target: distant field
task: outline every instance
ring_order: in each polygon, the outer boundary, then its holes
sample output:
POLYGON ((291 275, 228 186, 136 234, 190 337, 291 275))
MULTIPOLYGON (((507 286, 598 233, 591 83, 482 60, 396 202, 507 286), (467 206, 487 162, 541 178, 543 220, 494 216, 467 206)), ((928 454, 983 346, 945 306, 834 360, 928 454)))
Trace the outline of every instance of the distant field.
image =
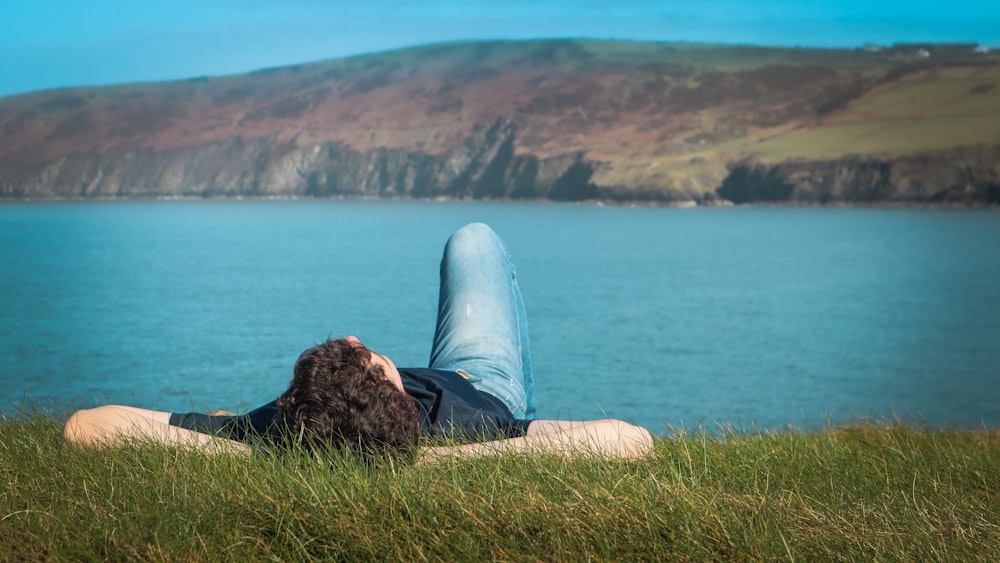
POLYGON ((826 159, 855 154, 895 156, 965 146, 1000 142, 1000 68, 959 67, 931 70, 875 89, 853 102, 844 110, 811 126, 807 126, 740 148, 766 162, 773 162, 793 158, 826 159))
MULTIPOLYGON (((605 164, 596 173, 597 182, 627 186, 664 186, 679 192, 702 193, 712 190, 725 177, 731 164, 749 159, 764 163, 778 163, 790 160, 831 160, 853 155, 865 158, 891 158, 944 150, 1000 143, 1000 69, 991 54, 959 64, 922 63, 910 54, 880 54, 869 57, 841 50, 771 50, 763 48, 733 49, 672 45, 660 60, 682 60, 689 65, 726 73, 740 73, 754 69, 792 68, 796 65, 818 65, 838 69, 840 87, 849 98, 852 83, 863 92, 833 111, 791 109, 796 104, 817 104, 829 87, 813 90, 816 99, 788 99, 784 102, 758 103, 769 95, 763 90, 759 99, 741 98, 686 114, 684 122, 650 123, 637 114, 634 121, 620 121, 609 127, 613 134, 579 143, 605 164), (785 111, 798 112, 795 117, 777 118, 771 127, 761 123, 762 114, 785 111), (886 70, 894 59, 898 66, 891 73, 886 70)), ((801 80, 789 77, 787 83, 807 88, 801 80)), ((609 45, 601 53, 604 58, 614 56, 609 45)))
POLYGON ((887 62, 896 59, 900 61, 908 60, 909 54, 892 54, 882 53, 868 57, 857 57, 855 49, 807 49, 781 48, 745 45, 731 45, 692 43, 668 43, 585 40, 577 42, 594 55, 595 61, 638 63, 645 59, 649 62, 687 65, 693 67, 724 72, 737 72, 771 65, 830 64, 862 70, 884 68, 887 62))

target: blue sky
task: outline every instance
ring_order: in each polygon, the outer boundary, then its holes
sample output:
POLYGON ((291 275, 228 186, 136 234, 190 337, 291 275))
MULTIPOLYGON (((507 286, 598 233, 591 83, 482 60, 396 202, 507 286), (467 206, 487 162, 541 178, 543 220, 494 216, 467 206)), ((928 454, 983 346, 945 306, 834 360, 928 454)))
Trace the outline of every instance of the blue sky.
POLYGON ((176 79, 207 75, 221 75, 434 42, 471 39, 508 39, 578 37, 832 47, 856 46, 869 42, 975 42, 1000 48, 1000 1, 853 0, 658 0, 349 0, 0 0, 0 96, 48 88, 176 79))

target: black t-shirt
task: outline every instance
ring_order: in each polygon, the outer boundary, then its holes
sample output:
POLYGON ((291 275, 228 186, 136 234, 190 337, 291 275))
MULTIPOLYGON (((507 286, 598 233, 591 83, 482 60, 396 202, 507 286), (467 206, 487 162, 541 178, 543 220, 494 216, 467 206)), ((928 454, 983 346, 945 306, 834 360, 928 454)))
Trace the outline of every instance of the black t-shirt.
POLYGON ((424 368, 404 368, 399 370, 405 391, 417 404, 420 414, 421 433, 427 436, 452 438, 462 441, 473 441, 524 436, 531 421, 514 418, 504 403, 492 395, 478 390, 457 372, 424 368))
MULTIPOLYGON (((406 393, 416 402, 420 415, 421 433, 426 436, 446 437, 464 442, 524 436, 531 421, 514 418, 509 409, 496 397, 476 389, 457 372, 422 368, 403 368, 399 370, 406 393)), ((254 436, 267 437, 272 435, 272 430, 279 413, 276 402, 272 401, 244 415, 230 416, 214 416, 197 413, 171 413, 169 425, 244 442, 248 441, 254 436)))

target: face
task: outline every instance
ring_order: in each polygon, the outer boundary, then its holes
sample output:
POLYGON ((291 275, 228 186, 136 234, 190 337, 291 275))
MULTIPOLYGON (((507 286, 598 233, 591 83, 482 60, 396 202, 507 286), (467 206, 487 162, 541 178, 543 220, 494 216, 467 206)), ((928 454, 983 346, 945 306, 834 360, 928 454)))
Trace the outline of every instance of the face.
MULTIPOLYGON (((369 349, 371 357, 371 362, 375 365, 381 367, 387 378, 396 388, 405 393, 399 372, 393 362, 387 357, 369 349)), ((365 347, 355 336, 348 336, 345 340, 353 346, 360 347, 365 347)))

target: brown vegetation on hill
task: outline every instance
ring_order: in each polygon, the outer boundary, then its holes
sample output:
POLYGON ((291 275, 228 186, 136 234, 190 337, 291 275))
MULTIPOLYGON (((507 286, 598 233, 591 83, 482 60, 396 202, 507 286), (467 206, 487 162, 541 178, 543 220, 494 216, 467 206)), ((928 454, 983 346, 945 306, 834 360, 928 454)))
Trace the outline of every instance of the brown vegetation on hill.
MULTIPOLYGON (((931 169, 944 164, 958 150, 970 164, 967 186, 942 185, 904 193, 880 184, 876 199, 995 201, 999 174, 995 160, 1000 128, 1000 56, 973 52, 972 46, 904 46, 880 51, 785 49, 678 44, 554 40, 446 44, 259 71, 245 75, 174 82, 46 91, 0 99, 0 197, 56 197, 212 195, 369 195, 384 196, 649 200, 714 202, 735 192, 753 202, 755 174, 795 186, 811 181, 808 162, 825 169, 877 163, 891 167, 899 158, 920 159, 931 169), (890 127, 899 119, 923 126, 924 143, 887 139, 880 145, 852 151, 867 132, 847 129, 860 118, 863 124, 890 127), (897 107, 893 99, 926 98, 927 103, 890 118, 872 111, 880 106, 897 107), (942 98, 934 93, 964 83, 961 95, 942 98), (970 111, 981 126, 973 132, 961 128, 970 111)), ((816 190, 791 189, 786 197, 808 200, 816 190)), ((858 191, 835 186, 825 191, 827 199, 858 191)))

